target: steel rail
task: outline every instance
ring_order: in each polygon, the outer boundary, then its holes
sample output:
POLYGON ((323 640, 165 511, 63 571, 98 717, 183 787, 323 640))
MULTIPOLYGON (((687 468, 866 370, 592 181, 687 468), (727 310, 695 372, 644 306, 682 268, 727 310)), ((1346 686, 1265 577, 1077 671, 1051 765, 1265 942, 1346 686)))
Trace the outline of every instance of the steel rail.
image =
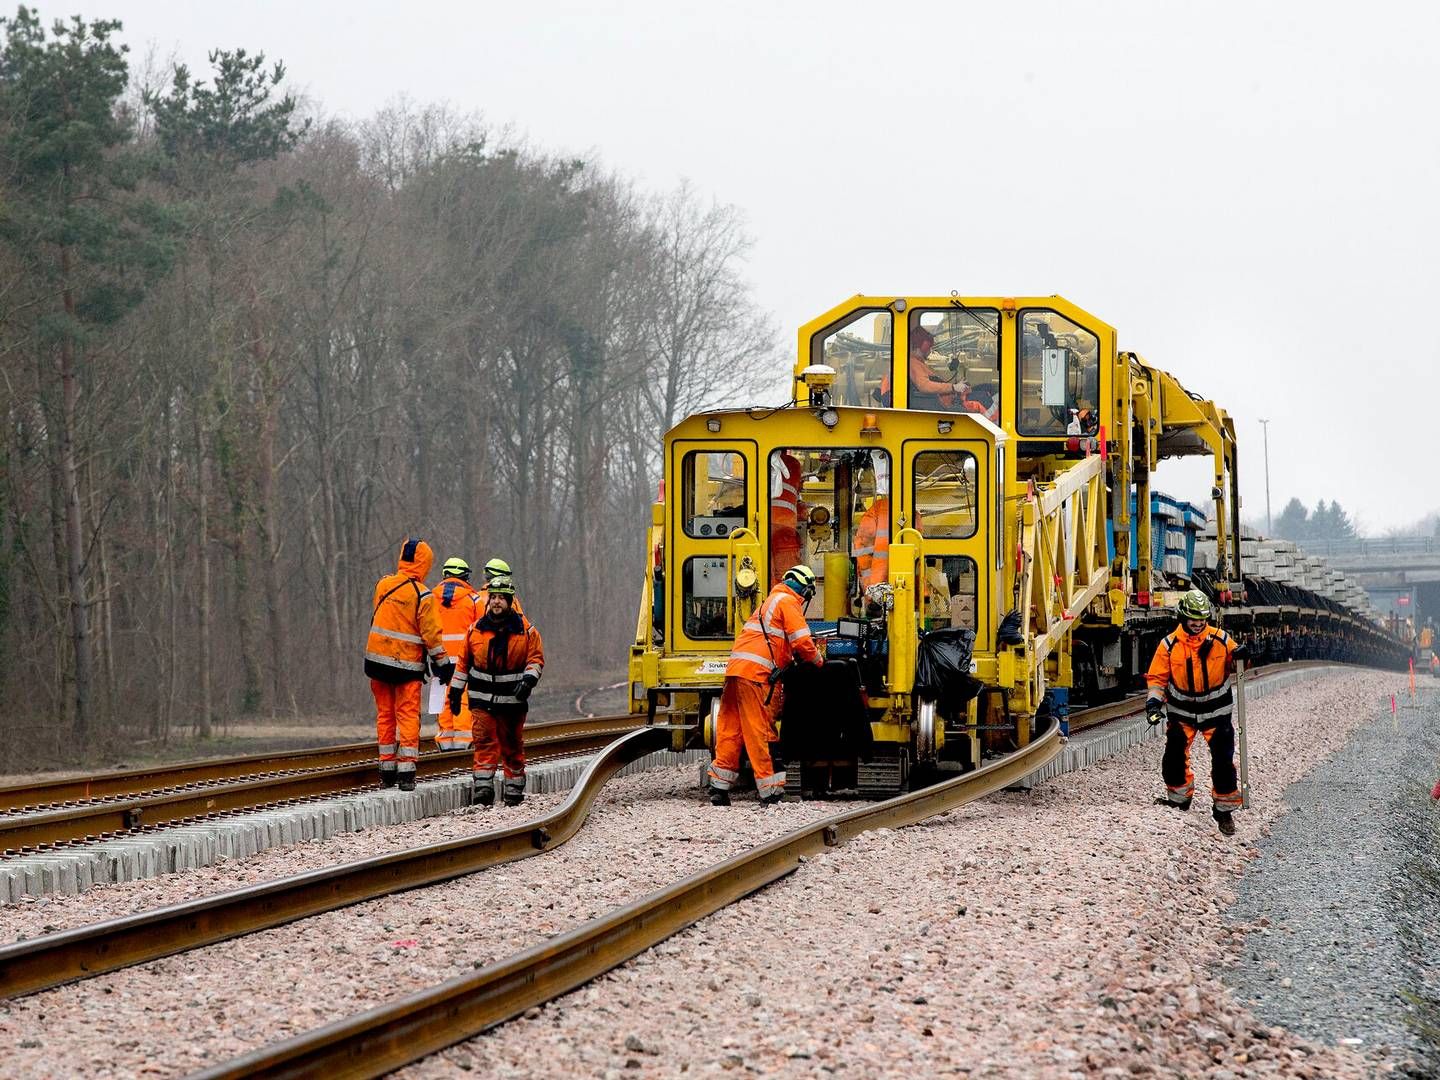
POLYGON ((599 791, 619 770, 650 753, 669 748, 674 728, 658 725, 636 729, 610 742, 588 766, 560 808, 530 822, 472 836, 356 861, 0 947, 0 997, 16 997, 233 938, 386 895, 441 882, 535 854, 564 843, 580 830, 599 791))
MULTIPOLYGON (((0 786, 0 811, 14 811, 177 788, 185 785, 251 777, 287 769, 322 768, 354 761, 374 759, 375 744, 372 740, 321 747, 188 761, 105 772, 67 778, 0 786)), ((536 721, 527 725, 527 731, 560 731, 579 720, 624 720, 623 716, 536 721)), ((432 736, 421 740, 422 755, 439 751, 432 736)))
MULTIPOLYGON (((191 784, 253 776, 282 769, 326 767, 375 756, 375 743, 371 741, 316 748, 237 756, 111 771, 69 778, 0 787, 0 809, 12 811, 141 793, 191 784)), ((422 753, 434 752, 436 748, 432 737, 422 740, 422 753)))
MULTIPOLYGON (((183 787, 178 790, 113 798, 74 806, 0 818, 0 850, 12 851, 72 843, 111 834, 244 809, 253 809, 290 801, 332 795, 377 785, 375 759, 306 770, 296 770, 220 783, 183 787)), ((643 725, 645 717, 627 716, 556 721, 526 730, 525 747, 535 761, 602 749, 616 734, 643 725)), ((417 764, 417 776, 424 779, 466 767, 473 756, 469 749, 422 754, 417 764)))
POLYGON ((1059 730, 1054 726, 1027 747, 960 777, 874 805, 841 813, 791 832, 491 966, 219 1064, 196 1075, 194 1080, 224 1080, 243 1077, 376 1077, 420 1059, 578 987, 711 914, 795 871, 805 859, 872 829, 908 826, 1012 785, 1050 761, 1061 749, 1059 730))

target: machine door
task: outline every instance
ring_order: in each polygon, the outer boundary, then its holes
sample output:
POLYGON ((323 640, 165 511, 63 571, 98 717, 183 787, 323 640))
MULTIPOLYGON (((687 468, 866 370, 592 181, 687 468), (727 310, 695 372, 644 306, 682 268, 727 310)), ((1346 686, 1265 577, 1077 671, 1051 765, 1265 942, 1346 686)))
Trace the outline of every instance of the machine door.
POLYGON ((992 493, 994 446, 982 439, 970 440, 909 440, 903 444, 901 477, 898 485, 899 513, 906 526, 916 528, 924 538, 924 565, 916 568, 919 628, 962 627, 975 630, 977 650, 993 648, 995 598, 992 594, 994 550, 992 493))
POLYGON ((669 592, 667 639, 677 651, 714 649, 727 652, 736 631, 728 560, 733 532, 743 528, 756 529, 758 521, 756 450, 754 442, 734 440, 678 440, 672 444, 667 470, 674 502, 667 529, 669 592))

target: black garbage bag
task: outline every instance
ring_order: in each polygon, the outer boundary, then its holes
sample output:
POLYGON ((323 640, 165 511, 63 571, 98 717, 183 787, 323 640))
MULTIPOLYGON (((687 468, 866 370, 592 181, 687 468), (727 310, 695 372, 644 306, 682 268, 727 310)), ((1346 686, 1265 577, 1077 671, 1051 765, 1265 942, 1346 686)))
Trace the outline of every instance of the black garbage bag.
POLYGON ((970 673, 975 636, 974 631, 966 628, 948 627, 921 634, 917 656, 915 686, 915 696, 936 701, 941 715, 952 718, 982 690, 982 683, 970 673))
POLYGON ((1001 645, 1022 645, 1024 640, 1021 630, 1021 615, 1019 609, 1014 609, 1003 618, 997 632, 997 642, 1001 645))

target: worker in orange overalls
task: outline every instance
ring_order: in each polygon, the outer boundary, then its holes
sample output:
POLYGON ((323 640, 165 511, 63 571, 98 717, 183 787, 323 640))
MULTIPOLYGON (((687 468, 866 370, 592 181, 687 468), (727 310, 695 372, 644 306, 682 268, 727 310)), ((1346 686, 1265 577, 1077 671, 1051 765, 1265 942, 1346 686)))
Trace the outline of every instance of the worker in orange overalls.
POLYGON ((1234 660, 1244 658, 1245 648, 1222 630, 1208 624, 1212 606, 1203 592, 1194 588, 1185 594, 1178 606, 1181 624, 1159 644, 1147 674, 1147 719, 1153 726, 1165 719, 1168 699, 1169 723, 1161 770, 1167 796, 1155 802, 1188 811, 1193 798, 1194 779, 1189 760, 1190 745, 1198 732, 1210 746, 1214 817, 1222 834, 1234 835, 1233 811, 1242 805, 1234 759, 1235 733, 1232 721, 1234 660))
POLYGON ((472 802, 485 806, 493 805, 495 774, 503 766, 504 775, 502 797, 506 807, 523 803, 525 787, 525 765, 523 729, 528 709, 528 698, 541 676, 544 664, 543 643, 538 631, 514 604, 515 592, 511 578, 498 576, 489 581, 486 611, 468 633, 465 649, 451 681, 449 695, 452 712, 458 710, 462 693, 467 694, 474 725, 474 745, 472 802))
POLYGON ((882 456, 876 455, 871 469, 875 485, 875 496, 861 518, 853 537, 851 553, 856 565, 856 579, 862 594, 871 586, 888 581, 888 549, 890 545, 890 504, 888 494, 888 461, 882 456))
MULTIPOLYGON (((464 558, 452 557, 442 567, 443 579, 434 591, 437 612, 442 628, 442 639, 451 661, 456 663, 463 652, 468 632, 484 611, 483 597, 470 586, 471 569, 464 558)), ((472 743, 472 720, 467 703, 462 695, 460 710, 451 710, 447 692, 438 717, 437 745, 442 750, 470 749, 472 743)))
POLYGON ((800 563, 802 550, 799 532, 800 500, 803 472, 799 460, 786 451, 779 451, 771 465, 770 528, 770 570, 772 587, 780 581, 785 571, 800 563))
POLYGON ((730 805, 729 791, 739 777, 740 751, 743 744, 753 770, 762 805, 777 803, 784 797, 785 773, 774 769, 768 744, 777 737, 769 692, 793 658, 821 666, 823 662, 804 615, 804 606, 815 593, 816 575, 806 564, 790 566, 781 580, 743 626, 734 643, 727 668, 716 723, 714 758, 707 772, 712 805, 730 805))
POLYGON ((453 667, 446 652, 432 594, 423 583, 433 563, 433 553, 425 541, 411 537, 402 544, 396 573, 380 579, 374 590, 372 623, 367 640, 364 667, 376 703, 379 770, 382 784, 388 788, 398 782, 401 791, 413 791, 419 754, 421 690, 428 662, 438 677, 448 682, 453 667))

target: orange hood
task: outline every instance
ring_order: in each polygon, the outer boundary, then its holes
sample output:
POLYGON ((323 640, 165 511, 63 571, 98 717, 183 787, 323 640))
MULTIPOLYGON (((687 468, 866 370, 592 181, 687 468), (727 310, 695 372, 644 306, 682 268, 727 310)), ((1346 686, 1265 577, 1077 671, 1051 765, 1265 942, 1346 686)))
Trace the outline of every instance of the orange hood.
POLYGON ((417 538, 407 538, 401 548, 397 565, 397 573, 421 582, 425 580, 433 564, 434 557, 432 549, 425 541, 417 538))

